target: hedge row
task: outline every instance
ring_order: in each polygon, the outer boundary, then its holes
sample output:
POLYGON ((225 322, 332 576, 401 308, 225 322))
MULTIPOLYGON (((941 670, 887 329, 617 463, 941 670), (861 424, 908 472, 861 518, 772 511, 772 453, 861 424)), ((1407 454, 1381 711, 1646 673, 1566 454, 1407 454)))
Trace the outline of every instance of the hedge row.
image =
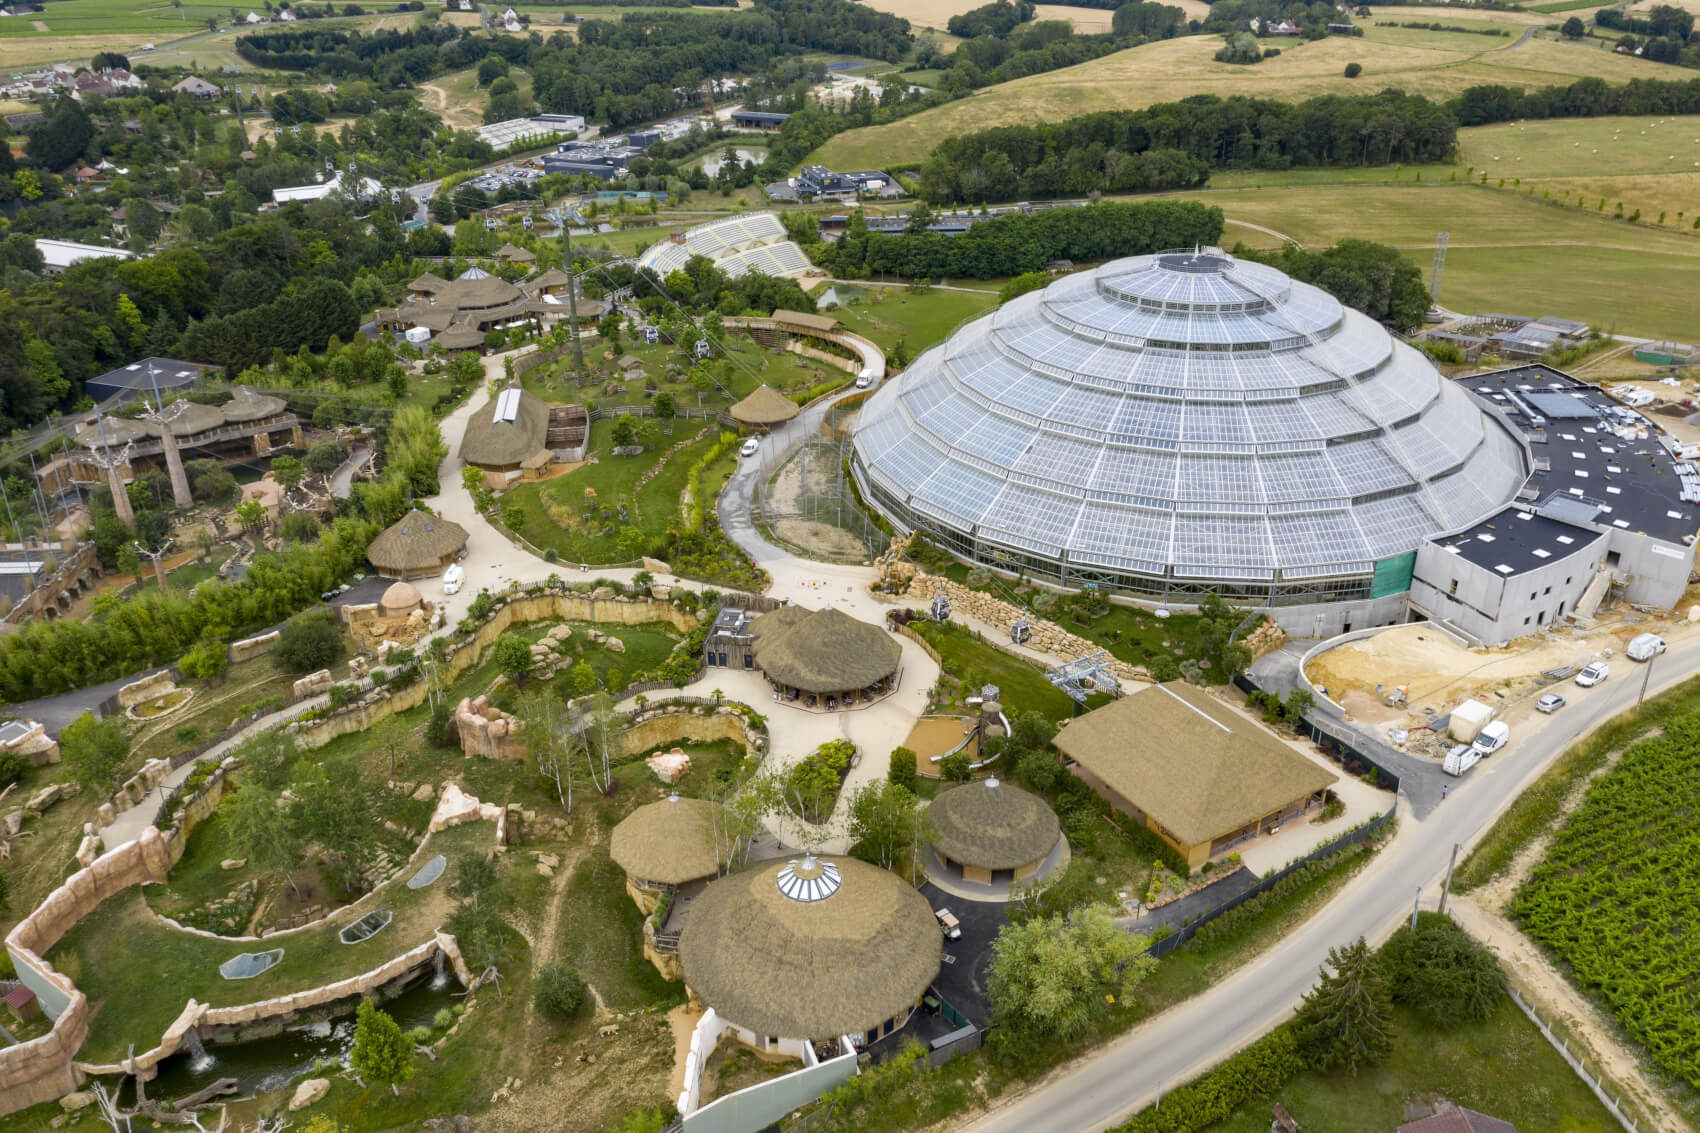
POLYGON ((1160 1109, 1149 1109, 1118 1128, 1117 1133, 1192 1133, 1227 1119, 1246 1100, 1271 1093, 1307 1069, 1300 1055, 1293 1027, 1288 1023, 1238 1053, 1206 1075, 1163 1098, 1160 1109))

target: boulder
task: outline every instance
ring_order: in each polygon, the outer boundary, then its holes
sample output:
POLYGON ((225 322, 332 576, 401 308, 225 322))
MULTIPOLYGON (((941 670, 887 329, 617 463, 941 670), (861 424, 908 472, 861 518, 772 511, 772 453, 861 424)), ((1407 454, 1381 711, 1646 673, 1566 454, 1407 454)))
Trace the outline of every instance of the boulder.
POLYGON ((95 1097, 92 1092, 84 1091, 76 1091, 66 1094, 58 1100, 61 1108, 67 1112, 77 1112, 95 1104, 95 1097))
POLYGON ((605 586, 595 587, 591 594, 592 600, 611 600, 615 599, 620 595, 611 587, 605 586))
POLYGON ((625 651, 625 646, 621 639, 611 636, 606 636, 602 643, 604 647, 613 652, 623 654, 625 651))
MULTIPOLYGON (((21 832, 23 823, 23 809, 15 809, 0 819, 0 832, 4 832, 8 836, 15 836, 21 832)), ((105 822, 110 825, 110 818, 105 822)))
POLYGON ((540 862, 536 866, 536 872, 541 876, 545 878, 552 878, 554 875, 553 869, 548 865, 540 862))
POLYGON ((435 790, 432 784, 428 783, 423 783, 410 795, 414 801, 428 801, 434 796, 435 790))
POLYGON ((557 641, 565 641, 571 638, 573 631, 571 626, 563 624, 552 627, 548 632, 546 636, 550 639, 557 641))
POLYGON ((246 858, 223 859, 220 864, 221 869, 227 871, 233 871, 240 870, 246 867, 247 863, 246 858))
POLYGON ((290 1112, 297 1112, 323 1099, 330 1089, 329 1080, 322 1078, 306 1079, 299 1084, 289 1102, 287 1107, 290 1112))
POLYGON ((59 801, 64 795, 64 790, 61 784, 50 784, 36 792, 25 804, 25 809, 35 814, 40 815, 59 801))

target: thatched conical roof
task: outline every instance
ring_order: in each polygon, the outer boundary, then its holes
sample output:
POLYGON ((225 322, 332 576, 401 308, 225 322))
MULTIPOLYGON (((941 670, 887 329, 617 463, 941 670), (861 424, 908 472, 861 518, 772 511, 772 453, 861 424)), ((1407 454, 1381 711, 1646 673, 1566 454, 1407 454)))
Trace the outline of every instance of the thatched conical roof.
POLYGON ((397 581, 386 589, 380 600, 380 607, 385 616, 392 616, 409 613, 421 606, 423 598, 417 588, 404 581, 397 581))
POLYGON ((448 326, 437 334, 434 340, 446 350, 462 350, 482 347, 486 336, 474 326, 456 323, 448 326))
POLYGON ((496 421, 496 413, 501 404, 501 396, 492 397, 469 418, 463 436, 460 454, 465 463, 489 467, 502 467, 520 464, 544 447, 548 425, 548 406, 529 391, 519 390, 513 421, 496 421))
POLYGON ((639 808, 613 828, 610 843, 610 856, 630 877, 674 886, 717 875, 720 866, 714 848, 712 805, 704 800, 674 796, 639 808))
POLYGON ((912 1007, 928 989, 940 966, 941 934, 926 898, 895 875, 852 858, 823 858, 789 863, 764 862, 744 872, 711 882, 687 909, 679 948, 685 982, 700 998, 729 1021, 762 1035, 815 1040, 864 1032, 912 1007), (784 879, 792 895, 780 888, 784 879))
POLYGON ((423 273, 408 284, 408 290, 428 294, 435 294, 448 286, 448 282, 430 271, 423 273))
POLYGON ((764 384, 759 386, 747 397, 730 407, 729 413, 735 420, 748 425, 771 425, 790 420, 800 412, 800 407, 773 388, 764 384))
POLYGON ((897 671, 902 649, 895 638, 880 627, 860 621, 832 608, 811 612, 788 606, 759 616, 752 624, 755 663, 768 677, 786 686, 813 693, 831 693, 864 689, 897 671))
POLYGON ((408 573, 433 569, 462 549, 468 540, 467 532, 458 524, 415 508, 395 524, 378 535, 368 547, 367 557, 377 569, 387 574, 408 573))
POLYGON ((940 793, 928 807, 934 829, 932 844, 939 853, 954 862, 990 870, 1018 869, 1044 859, 1061 837, 1058 819, 1043 799, 1017 787, 990 778, 984 782, 966 784, 940 793))
POLYGON ((528 250, 507 242, 496 253, 497 258, 505 262, 520 263, 533 263, 536 259, 536 255, 528 250))

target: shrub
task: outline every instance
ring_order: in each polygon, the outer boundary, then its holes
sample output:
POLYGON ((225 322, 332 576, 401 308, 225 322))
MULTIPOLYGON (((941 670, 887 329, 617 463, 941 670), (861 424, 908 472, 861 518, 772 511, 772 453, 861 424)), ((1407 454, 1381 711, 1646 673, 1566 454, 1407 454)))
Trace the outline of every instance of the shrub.
MULTIPOLYGON (((918 754, 905 746, 899 746, 891 751, 887 779, 913 792, 917 789, 918 772, 917 767, 918 754)), ((4 781, 2 772, 0 774, 0 781, 4 781)))
POLYGON ((560 964, 550 964, 541 968, 533 980, 533 1002, 537 1009, 547 1015, 561 1019, 569 1018, 579 1010, 585 998, 586 987, 582 978, 573 968, 560 964))
POLYGON ((1450 1026, 1463 1022, 1478 1022, 1490 1016, 1502 994, 1503 976, 1495 958, 1448 917, 1438 912, 1421 912, 1414 930, 1408 922, 1393 934, 1379 955, 1395 1003, 1405 1004, 1439 1026, 1450 1026))
POLYGON ((407 1039, 416 1045, 422 1045, 430 1041, 432 1036, 430 1028, 425 1026, 417 1026, 406 1033, 407 1039))
POLYGON ((938 764, 941 775, 946 779, 955 782, 968 782, 972 777, 972 759, 966 751, 958 751, 942 759, 938 764))
POLYGON ((220 676, 227 670, 229 663, 227 647, 223 642, 209 636, 203 638, 178 660, 178 667, 185 676, 193 679, 212 680, 220 676))
POLYGON ((1208 1074, 1164 1097, 1160 1109, 1147 1110, 1117 1129, 1117 1133, 1191 1133, 1227 1119, 1239 1105, 1251 1098, 1272 1093, 1306 1069, 1299 1053, 1292 1025, 1284 1025, 1226 1061, 1208 1074))
POLYGON ((1361 63, 1353 62, 1347 64, 1344 70, 1344 77, 1351 79, 1360 76, 1363 69, 1361 63))
POLYGON ((20 753, 14 752, 0 753, 0 789, 9 784, 21 780, 30 767, 28 759, 20 753))

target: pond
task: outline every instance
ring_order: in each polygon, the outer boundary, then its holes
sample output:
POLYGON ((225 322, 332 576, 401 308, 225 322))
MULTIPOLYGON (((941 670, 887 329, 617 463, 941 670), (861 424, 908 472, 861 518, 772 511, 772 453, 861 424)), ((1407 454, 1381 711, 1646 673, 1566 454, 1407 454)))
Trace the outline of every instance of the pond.
MULTIPOLYGON (((741 147, 735 147, 735 153, 738 163, 743 164, 753 162, 759 165, 767 158, 767 150, 763 147, 741 147)), ((701 162, 701 167, 705 175, 711 178, 716 176, 724 163, 724 147, 704 157, 701 162)))
MULTIPOLYGON (((180 1099, 224 1077, 237 1078, 239 1098, 281 1089, 293 1079, 307 1074, 319 1060, 343 1061, 352 1048, 355 1028, 354 1011, 357 1001, 351 1000, 344 1015, 291 1028, 274 1036, 233 1044, 207 1046, 204 1058, 185 1052, 161 1062, 158 1077, 148 1084, 149 1097, 180 1099)), ((459 983, 451 978, 438 988, 428 968, 414 983, 381 1007, 394 1017, 404 1032, 416 1026, 430 1026, 437 1012, 458 1002, 459 983)))

